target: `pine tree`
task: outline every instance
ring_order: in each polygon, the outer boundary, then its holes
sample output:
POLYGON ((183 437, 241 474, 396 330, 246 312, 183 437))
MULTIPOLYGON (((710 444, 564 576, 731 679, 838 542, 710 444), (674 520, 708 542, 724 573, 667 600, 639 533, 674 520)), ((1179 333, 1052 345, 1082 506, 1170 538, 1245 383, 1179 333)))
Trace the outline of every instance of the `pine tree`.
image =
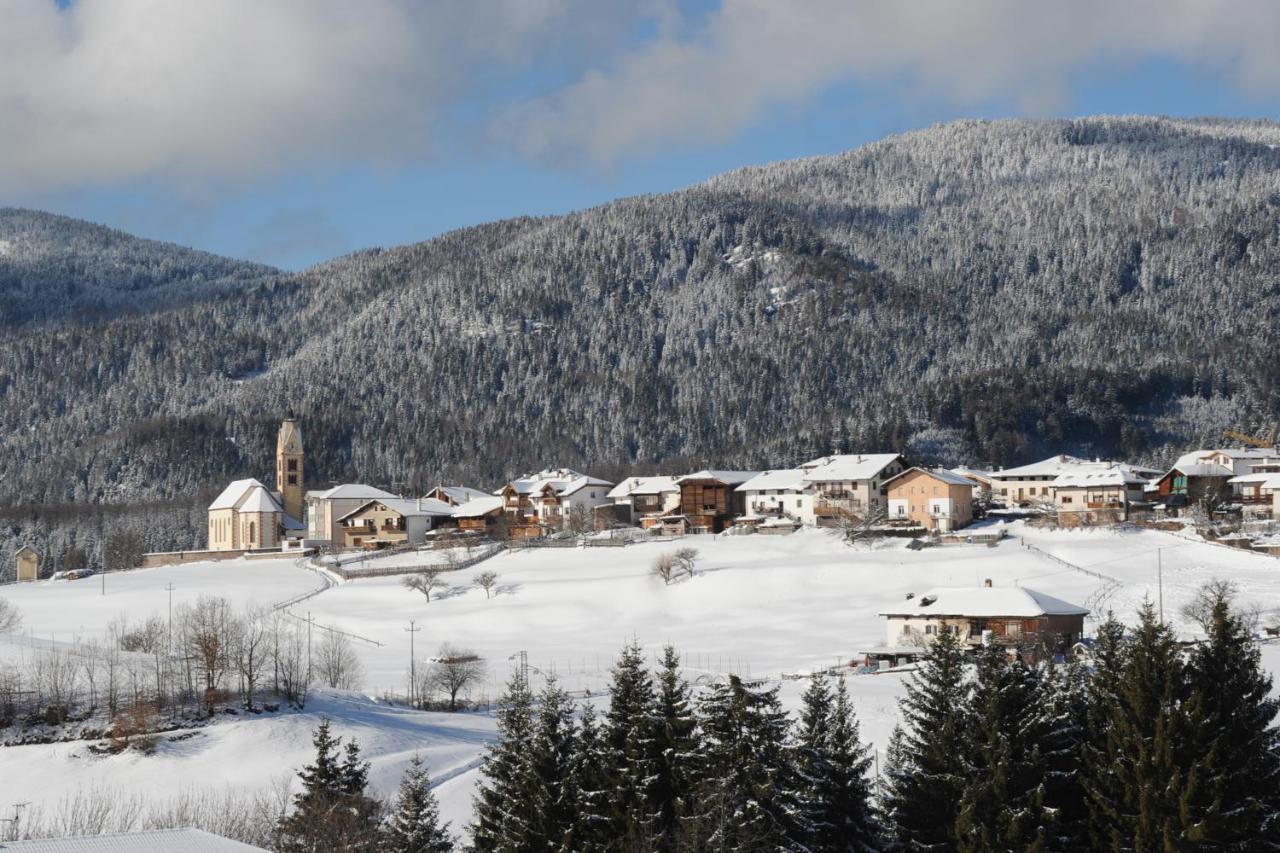
POLYGON ((573 790, 573 768, 576 745, 573 702, 552 675, 540 695, 531 750, 531 782, 536 788, 529 799, 540 804, 531 823, 527 839, 521 849, 529 852, 562 850, 570 837, 575 820, 576 797, 573 790))
POLYGON ((838 679, 834 702, 826 677, 817 676, 805 692, 796 737, 796 758, 799 811, 797 843, 812 853, 841 853, 877 850, 877 828, 873 819, 868 774, 871 758, 859 740, 858 729, 844 679, 838 679))
POLYGON ((655 755, 656 739, 655 700, 652 679, 645 665, 643 653, 638 643, 634 641, 625 646, 613 670, 610 688, 610 705, 603 730, 609 761, 613 806, 610 834, 619 848, 628 849, 638 844, 648 844, 654 836, 657 818, 653 795, 656 766, 655 755))
POLYGON ((288 853, 319 853, 324 850, 342 853, 361 853, 378 850, 380 838, 380 803, 364 794, 368 765, 360 761, 358 746, 353 741, 347 745, 345 761, 339 762, 338 751, 341 741, 331 735, 328 719, 322 721, 313 737, 316 753, 315 763, 305 767, 299 774, 303 789, 295 798, 293 811, 282 820, 277 828, 276 849, 288 853))
POLYGON ((1035 725, 1039 740, 1039 764, 1042 769, 1044 790, 1043 807, 1054 816, 1041 849, 1046 853, 1070 853, 1087 846, 1086 818, 1087 814, 1083 784, 1087 718, 1087 684, 1084 670, 1078 663, 1049 666, 1040 678, 1034 705, 1038 719, 1035 725))
POLYGON ((1048 840, 1050 815, 1044 807, 1043 769, 1039 764, 1040 735, 1036 705, 1037 687, 1034 675, 1020 660, 1010 662, 1004 648, 993 645, 980 650, 970 696, 966 704, 964 752, 969 780, 961 797, 956 825, 957 847, 963 853, 992 853, 1007 850, 1041 850, 1048 840))
POLYGON ((1192 753, 1195 757, 1193 780, 1183 800, 1182 826, 1188 840, 1216 850, 1249 851, 1280 850, 1280 733, 1275 726, 1280 700, 1271 695, 1272 679, 1262 670, 1259 652, 1248 621, 1232 608, 1232 587, 1221 582, 1202 589, 1194 610, 1207 636, 1191 652, 1187 670, 1192 689, 1187 710, 1194 722, 1192 753))
POLYGON ((906 688, 906 695, 899 704, 904 724, 893 734, 887 770, 884 807, 889 822, 888 833, 899 848, 914 851, 948 851, 956 849, 956 817, 967 780, 963 754, 965 693, 963 655, 957 635, 946 630, 935 639, 906 688))
POLYGON ((609 798, 611 794, 608 758, 593 706, 589 704, 583 707, 579 721, 570 779, 570 792, 574 798, 573 821, 567 848, 578 853, 603 853, 611 849, 608 833, 611 815, 609 798))
POLYGON ((660 853, 670 853, 676 849, 679 822, 687 807, 697 751, 696 724, 688 685, 679 672, 680 659, 674 648, 668 644, 664 650, 658 681, 654 754, 656 758, 650 797, 657 817, 653 830, 660 853))
POLYGON ((726 683, 717 684, 700 703, 699 714, 702 747, 692 813, 681 841, 683 847, 724 851, 773 851, 794 849, 797 830, 796 774, 794 750, 789 745, 790 722, 779 704, 777 688, 757 691, 742 682, 738 676, 731 675, 726 683))
POLYGON ((1149 600, 1140 610, 1138 628, 1117 648, 1111 648, 1115 638, 1109 636, 1098 660, 1098 674, 1091 682, 1092 725, 1098 726, 1099 740, 1086 751, 1088 762, 1087 787, 1090 839, 1094 848, 1132 850, 1142 853, 1186 847, 1180 820, 1181 801, 1188 784, 1191 723, 1182 704, 1186 697, 1184 665, 1169 627, 1158 621, 1149 600), (1118 665, 1118 673, 1108 670, 1118 665))
POLYGON ((441 823, 437 801, 431 789, 428 774, 419 756, 414 755, 401 781, 397 798, 385 831, 384 850, 388 853, 451 853, 454 845, 446 823, 441 823))
POLYGON ((523 674, 517 671, 510 680, 498 714, 497 739, 487 750, 480 768, 482 779, 474 800, 475 815, 471 830, 473 848, 478 851, 508 851, 524 849, 542 803, 535 799, 537 787, 533 779, 532 750, 535 733, 533 698, 523 674))

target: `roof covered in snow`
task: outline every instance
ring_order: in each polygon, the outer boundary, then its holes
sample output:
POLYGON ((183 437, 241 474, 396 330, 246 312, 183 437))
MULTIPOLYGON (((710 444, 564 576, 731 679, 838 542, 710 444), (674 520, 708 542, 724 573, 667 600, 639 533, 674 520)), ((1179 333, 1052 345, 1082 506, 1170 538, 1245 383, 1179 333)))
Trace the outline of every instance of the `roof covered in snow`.
POLYGON ((903 601, 879 612, 881 616, 951 616, 988 618, 999 617, 1011 617, 1030 618, 1049 615, 1088 615, 1088 610, 1044 593, 1022 587, 941 587, 929 590, 921 596, 903 601))
POLYGON ((761 472, 738 486, 736 491, 745 492, 779 490, 801 491, 806 487, 805 476, 806 472, 802 469, 781 469, 761 472))
POLYGON ((653 476, 649 477, 628 477, 614 487, 608 494, 608 498, 617 499, 624 498, 639 494, 644 495, 678 492, 679 488, 674 477, 668 476, 653 476))
POLYGON ((418 499, 384 498, 369 501, 343 516, 339 521, 364 513, 370 506, 381 505, 403 517, 435 516, 440 517, 448 517, 453 515, 454 507, 436 499, 424 498, 418 499))
POLYGON ((992 475, 991 471, 983 469, 976 469, 963 466, 951 469, 952 473, 965 478, 973 480, 978 480, 989 483, 992 475))
POLYGON ((453 503, 459 505, 478 498, 490 496, 488 492, 478 489, 459 485, 455 486, 442 486, 437 486, 437 490, 453 503))
POLYGON ((384 498, 394 498, 398 496, 372 486, 360 484, 342 484, 324 491, 310 493, 311 497, 321 500, 354 499, 366 500, 384 498))
POLYGON ((687 481, 704 480, 715 480, 728 485, 737 485, 747 481, 761 473, 756 471, 703 470, 679 477, 675 480, 679 484, 687 481))
POLYGON ((503 505, 503 499, 498 496, 486 496, 469 501, 454 508, 451 513, 454 518, 471 518, 483 516, 501 509, 503 505))
POLYGON ((605 480, 589 476, 568 468, 548 469, 513 480, 496 493, 500 494, 510 487, 518 494, 532 495, 541 493, 549 488, 557 495, 569 495, 586 486, 594 486, 613 487, 613 483, 605 480))
POLYGON ((250 853, 263 849, 194 829, 168 829, 92 836, 0 842, 0 851, 14 851, 18 853, 175 853, 250 853))
POLYGON ((886 483, 892 482, 912 472, 918 472, 926 474, 944 483, 969 487, 974 485, 973 481, 949 470, 940 468, 932 469, 917 466, 908 469, 889 479, 886 483))
POLYGON ((879 475, 887 467, 895 461, 901 459, 900 454, 892 453, 878 453, 874 454, 848 454, 827 456, 808 461, 800 466, 807 471, 806 480, 810 482, 831 482, 868 480, 879 475))
POLYGON ((1138 486, 1147 486, 1149 479, 1128 466, 1122 464, 1108 469, 1084 469, 1063 474, 1057 477, 1053 482, 1054 488, 1080 488, 1138 486))
POLYGON ((1233 473, 1231 469, 1215 463, 1197 462, 1186 464, 1176 464, 1170 473, 1176 471, 1188 477, 1231 477, 1233 473))
POLYGON ((239 501, 244 497, 248 490, 254 487, 265 488, 262 483, 252 478, 232 481, 215 499, 209 506, 208 510, 229 509, 234 509, 239 501))

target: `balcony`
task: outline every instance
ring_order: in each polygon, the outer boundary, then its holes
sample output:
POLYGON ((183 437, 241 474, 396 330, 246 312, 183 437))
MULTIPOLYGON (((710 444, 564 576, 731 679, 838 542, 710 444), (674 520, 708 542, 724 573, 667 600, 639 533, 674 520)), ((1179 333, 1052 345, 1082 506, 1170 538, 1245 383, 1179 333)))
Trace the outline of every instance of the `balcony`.
POLYGON ((356 526, 348 526, 344 527, 344 532, 349 535, 358 536, 372 535, 375 531, 374 525, 369 524, 364 524, 356 526))

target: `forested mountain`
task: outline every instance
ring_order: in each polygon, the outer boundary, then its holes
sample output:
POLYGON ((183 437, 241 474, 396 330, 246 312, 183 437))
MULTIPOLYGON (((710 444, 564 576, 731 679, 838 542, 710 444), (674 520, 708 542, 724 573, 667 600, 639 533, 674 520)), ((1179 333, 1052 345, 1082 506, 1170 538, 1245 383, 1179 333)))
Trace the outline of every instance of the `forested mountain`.
POLYGON ((166 306, 184 304, 236 288, 239 284, 274 273, 269 267, 223 258, 179 246, 136 238, 116 230, 48 213, 0 207, 0 328, 8 329, 45 320, 99 320, 124 313, 153 310, 166 306))
MULTIPOLYGON (((1280 311, 1280 124, 1099 117, 1072 121, 962 122, 895 137, 840 155, 744 169, 669 195, 627 199, 566 216, 505 221, 451 233, 414 246, 357 253, 293 275, 136 241, 121 261, 91 229, 70 229, 56 261, 29 264, 1 293, 18 292, 29 322, 0 322, 0 506, 176 501, 192 507, 233 475, 269 476, 275 429, 287 409, 302 416, 312 484, 355 479, 409 492, 443 479, 491 486, 525 469, 566 463, 608 477, 628 470, 776 466, 831 449, 906 449, 922 460, 1008 465, 1058 451, 1159 461, 1191 443, 1218 442, 1224 425, 1258 426, 1280 411, 1280 364, 1273 358, 1280 311), (105 317, 57 308, 64 293, 111 294, 105 317), (160 296, 119 314, 120 294, 140 289, 160 296)), ((7 212, 0 217, 1 271, 31 233, 47 243, 67 229, 42 214, 7 212)), ((31 536, 38 512, 11 512, 0 533, 31 536)), ((204 527, 176 524, 166 548, 198 543, 204 527)))

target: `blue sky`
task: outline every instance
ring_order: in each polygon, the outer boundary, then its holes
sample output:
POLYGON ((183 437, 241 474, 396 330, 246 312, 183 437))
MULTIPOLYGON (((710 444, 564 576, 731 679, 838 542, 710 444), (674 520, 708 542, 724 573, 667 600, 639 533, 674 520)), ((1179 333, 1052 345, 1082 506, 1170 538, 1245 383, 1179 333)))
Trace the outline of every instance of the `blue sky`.
POLYGON ((952 4, 902 4, 889 9, 855 0, 612 3, 565 0, 481 0, 425 10, 404 0, 367 0, 366 14, 352 17, 339 0, 281 1, 275 15, 246 0, 193 0, 162 16, 140 0, 84 0, 31 13, 29 0, 0 0, 0 13, 17 22, 8 43, 0 32, 0 112, 12 133, 1 146, 0 203, 42 208, 229 255, 294 269, 360 248, 415 242, 449 230, 508 216, 564 212, 627 195, 668 191, 739 166, 845 150, 892 133, 963 117, 1064 116, 1110 113, 1276 117, 1280 108, 1272 35, 1280 32, 1280 18, 1264 3, 1252 21, 1223 23, 1205 11, 1215 0, 1079 4, 1080 17, 1054 18, 1002 0, 974 0, 959 19, 952 4))

